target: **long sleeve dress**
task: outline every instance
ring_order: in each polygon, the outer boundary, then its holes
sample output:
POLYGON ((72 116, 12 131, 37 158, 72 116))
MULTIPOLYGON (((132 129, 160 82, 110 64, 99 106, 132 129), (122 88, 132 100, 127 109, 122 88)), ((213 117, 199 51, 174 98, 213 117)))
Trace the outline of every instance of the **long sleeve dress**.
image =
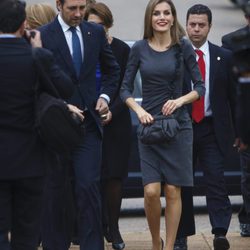
MULTIPOLYGON (((156 51, 150 47, 147 40, 143 39, 135 43, 131 50, 120 94, 123 101, 132 96, 134 78, 139 69, 142 80, 142 107, 148 112, 153 115, 160 114, 163 105, 169 99, 175 99, 182 96, 182 92, 184 77, 184 69, 187 68, 192 77, 193 89, 197 91, 200 96, 204 95, 205 89, 196 59, 194 50, 187 39, 182 39, 180 44, 176 44, 165 51, 161 52, 156 51)), ((178 120, 180 124, 180 132, 171 142, 151 145, 146 145, 138 141, 140 156, 143 184, 144 185, 154 182, 162 182, 173 185, 180 186, 193 186, 192 155, 192 146, 193 140, 192 123, 185 105, 178 110, 178 120)))

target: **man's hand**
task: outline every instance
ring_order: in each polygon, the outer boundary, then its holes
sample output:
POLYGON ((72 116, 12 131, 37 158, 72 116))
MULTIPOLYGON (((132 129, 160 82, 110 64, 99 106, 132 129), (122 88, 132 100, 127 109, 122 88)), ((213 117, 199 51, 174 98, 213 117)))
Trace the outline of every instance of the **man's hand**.
POLYGON ((107 118, 105 117, 104 117, 109 111, 108 103, 107 102, 104 98, 100 97, 97 101, 96 108, 95 108, 96 110, 99 114, 102 119, 106 118, 105 119, 107 118))
POLYGON ((102 124, 105 125, 109 123, 110 123, 110 122, 112 119, 112 114, 110 110, 105 116, 104 120, 103 118, 102 120, 102 124))
POLYGON ((26 31, 26 36, 27 36, 29 40, 31 45, 33 46, 31 47, 42 47, 42 43, 40 33, 40 31, 36 30, 26 30, 25 33, 26 31))
POLYGON ((247 144, 244 144, 240 138, 236 138, 234 143, 233 146, 233 147, 237 147, 239 153, 240 152, 247 150, 248 146, 247 144))

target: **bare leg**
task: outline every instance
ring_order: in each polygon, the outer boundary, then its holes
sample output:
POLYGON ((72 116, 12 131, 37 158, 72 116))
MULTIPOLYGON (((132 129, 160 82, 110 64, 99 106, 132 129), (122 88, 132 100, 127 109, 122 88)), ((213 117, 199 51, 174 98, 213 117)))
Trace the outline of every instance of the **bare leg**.
POLYGON ((161 208, 160 198, 161 190, 161 184, 159 183, 151 183, 145 186, 144 187, 144 203, 145 211, 149 227, 150 233, 151 231, 153 250, 161 250, 160 226, 161 208))
POLYGON ((166 246, 165 250, 173 250, 175 240, 177 232, 181 214, 181 207, 182 207, 180 191, 182 190, 180 189, 182 188, 171 185, 167 185, 167 183, 164 187, 164 191, 166 200, 165 219, 166 225, 166 246))

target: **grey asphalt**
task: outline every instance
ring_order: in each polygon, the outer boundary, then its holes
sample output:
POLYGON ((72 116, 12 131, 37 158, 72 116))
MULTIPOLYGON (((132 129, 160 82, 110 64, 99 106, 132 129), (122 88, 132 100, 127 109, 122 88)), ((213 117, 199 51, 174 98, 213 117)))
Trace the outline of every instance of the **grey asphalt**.
MULTIPOLYGON (((123 238, 126 245, 125 250, 151 250, 151 238, 147 223, 143 210, 143 199, 123 199, 122 210, 120 221, 120 230, 123 238)), ((206 211, 205 201, 205 197, 194 197, 196 230, 196 235, 192 236, 188 238, 188 250, 208 250, 213 249, 213 236, 211 233, 211 228, 208 215, 206 211)), ((234 212, 232 218, 227 236, 231 246, 230 250, 250 250, 250 237, 241 237, 240 234, 237 212, 242 202, 241 196, 230 196, 231 204, 232 202, 234 212)), ((164 216, 161 216, 161 236, 164 240, 164 231, 165 227, 164 216)), ((112 247, 110 243, 105 242, 105 250, 112 250, 112 247)), ((79 246, 72 246, 69 250, 79 250, 79 246)), ((163 209, 165 206, 164 199, 161 197, 163 209)))

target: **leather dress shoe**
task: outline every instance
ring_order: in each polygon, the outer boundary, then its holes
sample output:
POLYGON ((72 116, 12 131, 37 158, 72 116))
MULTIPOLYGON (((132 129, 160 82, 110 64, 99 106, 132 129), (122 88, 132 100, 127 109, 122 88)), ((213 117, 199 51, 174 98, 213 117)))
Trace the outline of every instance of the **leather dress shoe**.
POLYGON ((188 249, 187 242, 187 237, 184 237, 180 238, 176 238, 174 246, 174 250, 186 250, 188 249))
POLYGON ((125 248, 125 243, 124 242, 116 243, 113 242, 112 244, 112 248, 116 250, 121 250, 125 248))
POLYGON ((213 242, 214 250, 226 250, 230 248, 230 245, 227 239, 224 235, 215 235, 213 242))
POLYGON ((240 223, 240 233, 242 237, 250 237, 250 224, 240 223))

